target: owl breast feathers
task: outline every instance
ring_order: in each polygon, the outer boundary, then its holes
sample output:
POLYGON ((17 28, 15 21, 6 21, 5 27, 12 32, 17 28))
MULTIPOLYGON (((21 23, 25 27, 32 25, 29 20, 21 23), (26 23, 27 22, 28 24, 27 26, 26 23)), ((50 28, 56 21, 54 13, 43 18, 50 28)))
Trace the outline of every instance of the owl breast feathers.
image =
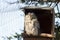
POLYGON ((25 26, 24 24, 25 28, 26 34, 31 35, 38 35, 38 33, 39 23, 36 16, 35 17, 34 13, 28 13, 25 17, 25 21, 24 22, 25 26))

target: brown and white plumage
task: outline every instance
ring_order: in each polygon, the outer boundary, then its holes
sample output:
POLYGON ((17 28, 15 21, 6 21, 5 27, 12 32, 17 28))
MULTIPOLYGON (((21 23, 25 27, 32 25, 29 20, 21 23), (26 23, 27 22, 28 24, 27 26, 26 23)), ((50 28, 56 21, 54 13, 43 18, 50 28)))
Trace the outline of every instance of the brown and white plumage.
POLYGON ((28 35, 38 35, 38 31, 39 25, 37 18, 34 13, 28 13, 25 17, 25 23, 24 21, 25 25, 25 30, 28 35))

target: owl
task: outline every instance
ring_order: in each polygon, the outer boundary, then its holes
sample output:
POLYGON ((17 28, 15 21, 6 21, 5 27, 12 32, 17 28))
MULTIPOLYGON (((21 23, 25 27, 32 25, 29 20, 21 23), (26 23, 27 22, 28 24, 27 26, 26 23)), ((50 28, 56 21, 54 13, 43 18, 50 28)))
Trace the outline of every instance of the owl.
POLYGON ((25 27, 26 34, 31 35, 38 35, 38 30, 39 26, 40 26, 38 21, 37 18, 34 13, 30 13, 30 11, 25 17, 24 25, 25 27))

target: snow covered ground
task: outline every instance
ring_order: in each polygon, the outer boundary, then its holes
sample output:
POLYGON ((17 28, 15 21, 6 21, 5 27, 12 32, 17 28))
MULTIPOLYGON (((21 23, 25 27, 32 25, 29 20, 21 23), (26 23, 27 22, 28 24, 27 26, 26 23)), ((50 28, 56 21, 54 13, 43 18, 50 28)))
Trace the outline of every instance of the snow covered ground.
MULTIPOLYGON (((26 6, 28 6, 23 3, 17 3, 17 0, 0 0, 0 40, 7 40, 6 36, 7 37, 14 35, 15 35, 15 33, 21 34, 22 31, 20 30, 23 30, 24 26, 24 12, 21 10, 19 9, 26 6), (12 3, 12 4, 11 5, 11 3, 12 3)), ((55 18, 55 22, 58 21, 59 21, 59 26, 60 24, 60 18, 55 18)), ((11 40, 18 40, 15 38, 13 39, 11 40)), ((57 12, 57 11, 58 10, 54 11, 57 12)), ((59 3, 59 5, 60 5, 60 4, 59 3)), ((55 7, 55 9, 56 9, 56 8, 55 7)), ((60 9, 60 8, 59 7, 59 9, 60 9)))

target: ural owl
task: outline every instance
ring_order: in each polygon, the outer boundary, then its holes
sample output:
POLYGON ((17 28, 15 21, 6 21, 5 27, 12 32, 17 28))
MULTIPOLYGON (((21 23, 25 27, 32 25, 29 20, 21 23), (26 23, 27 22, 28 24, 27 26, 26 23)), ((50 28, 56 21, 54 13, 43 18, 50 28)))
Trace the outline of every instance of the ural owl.
POLYGON ((24 24, 25 28, 26 34, 31 35, 38 35, 38 33, 39 23, 37 19, 37 18, 34 13, 28 13, 25 17, 25 21, 24 22, 25 26, 24 24))

